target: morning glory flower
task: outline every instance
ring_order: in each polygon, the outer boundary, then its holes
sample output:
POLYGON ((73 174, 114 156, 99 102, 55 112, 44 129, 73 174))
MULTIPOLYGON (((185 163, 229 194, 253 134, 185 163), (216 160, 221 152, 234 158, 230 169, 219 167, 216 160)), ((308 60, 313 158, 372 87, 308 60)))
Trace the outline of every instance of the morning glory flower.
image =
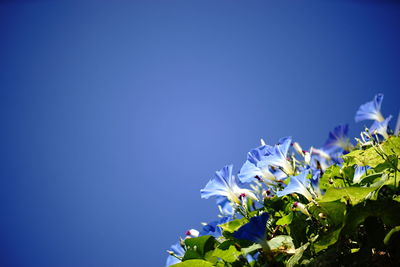
POLYGON ((397 118, 397 121, 394 133, 395 136, 399 136, 400 130, 400 112, 397 118))
POLYGON ((228 216, 224 216, 226 217, 223 217, 219 220, 215 221, 205 224, 200 232, 200 236, 209 235, 211 235, 215 237, 216 238, 220 237, 222 235, 222 231, 219 225, 222 224, 226 223, 230 221, 232 217, 228 216))
POLYGON ((226 197, 230 201, 238 204, 242 204, 240 198, 247 196, 253 199, 257 200, 257 198, 250 190, 246 189, 240 188, 235 177, 232 174, 233 165, 229 165, 224 167, 219 171, 217 171, 214 177, 206 184, 205 188, 201 190, 201 197, 207 199, 213 196, 218 197, 222 196, 226 197))
POLYGON ((277 167, 282 169, 288 176, 293 175, 295 171, 291 163, 287 158, 288 151, 291 145, 292 140, 291 137, 286 137, 281 139, 280 139, 279 143, 273 147, 272 151, 271 151, 270 155, 266 156, 266 161, 269 165, 277 167))
POLYGON ((317 158, 322 158, 328 161, 331 161, 332 159, 331 155, 330 155, 332 150, 328 150, 325 148, 318 148, 320 149, 314 148, 312 146, 311 150, 311 154, 313 155, 317 155, 319 157, 317 158))
POLYGON ((365 174, 366 174, 366 171, 372 167, 366 166, 356 166, 353 178, 353 183, 355 183, 355 184, 360 182, 361 181, 361 177, 365 174))
POLYGON ((313 148, 313 151, 311 151, 315 153, 310 153, 311 155, 310 165, 312 169, 320 169, 323 171, 324 171, 329 167, 331 166, 331 160, 327 160, 325 157, 321 156, 318 152, 316 153, 313 148))
POLYGON ((329 132, 329 136, 328 139, 325 144, 324 147, 329 148, 336 148, 334 147, 340 148, 346 151, 350 151, 352 148, 352 143, 351 145, 350 140, 347 136, 348 132, 348 125, 346 124, 344 125, 340 125, 335 127, 333 131, 329 132))
POLYGON ((371 133, 377 133, 384 137, 385 139, 389 138, 389 136, 387 132, 389 120, 390 121, 392 117, 390 114, 385 120, 381 122, 375 121, 373 124, 369 129, 371 133))
POLYGON ((232 206, 230 201, 225 197, 223 196, 221 196, 216 198, 216 202, 221 214, 224 216, 234 215, 234 210, 232 206))
POLYGON ((260 252, 256 252, 254 255, 248 254, 246 255, 246 259, 248 262, 249 263, 253 262, 257 260, 260 254, 260 252))
POLYGON ((273 149, 271 146, 264 145, 254 149, 249 152, 248 153, 246 162, 243 165, 238 175, 239 180, 243 183, 248 183, 253 182, 255 178, 261 181, 274 181, 276 176, 272 173, 268 164, 265 160, 266 156, 270 155, 273 149))
POLYGON ((313 198, 313 196, 310 191, 310 179, 307 178, 308 173, 308 169, 296 176, 291 176, 289 184, 281 191, 276 192, 277 196, 281 197, 285 195, 296 193, 303 195, 307 200, 311 201, 313 198))
POLYGON ((177 243, 171 246, 171 248, 168 252, 171 254, 167 257, 166 266, 167 267, 178 263, 182 261, 180 260, 174 256, 170 255, 172 254, 175 255, 179 257, 183 257, 185 253, 185 252, 181 245, 180 246, 180 242, 177 243))
POLYGON ((325 147, 317 149, 312 147, 310 152, 311 154, 311 160, 310 164, 313 169, 320 169, 324 171, 334 163, 336 164, 340 164, 344 161, 339 157, 343 155, 343 151, 342 149, 338 150, 336 148, 332 147, 331 148, 325 147))
POLYGON ((378 94, 374 97, 373 101, 368 102, 360 106, 357 112, 356 111, 355 121, 358 122, 364 120, 374 120, 380 122, 384 121, 384 117, 382 115, 380 110, 383 99, 383 94, 378 94))
POLYGON ((322 191, 319 186, 319 182, 322 175, 321 170, 314 170, 316 171, 312 171, 312 174, 311 183, 313 191, 316 193, 317 197, 321 197, 322 195, 322 191))
POLYGON ((247 240, 251 241, 255 243, 265 243, 266 235, 266 224, 268 220, 269 216, 269 214, 265 212, 258 216, 252 217, 249 222, 240 227, 238 230, 233 233, 233 237, 240 239, 247 240))

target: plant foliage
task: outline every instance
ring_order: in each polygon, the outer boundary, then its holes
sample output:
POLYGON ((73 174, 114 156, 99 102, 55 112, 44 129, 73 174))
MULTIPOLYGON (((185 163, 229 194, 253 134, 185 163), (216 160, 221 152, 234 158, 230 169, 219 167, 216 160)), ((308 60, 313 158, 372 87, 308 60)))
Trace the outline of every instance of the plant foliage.
POLYGON ((201 192, 203 198, 215 197, 220 211, 218 220, 204 225, 200 231, 192 230, 187 231, 186 236, 169 250, 167 265, 176 267, 245 266, 400 266, 400 137, 388 127, 391 116, 385 119, 380 111, 383 95, 378 95, 371 101, 362 105, 356 113, 356 120, 373 120, 372 126, 361 132, 360 137, 353 142, 347 137, 348 125, 337 126, 330 134, 323 148, 310 148, 307 152, 289 137, 282 138, 275 146, 269 146, 262 140, 261 145, 248 153, 247 159, 237 176, 233 175, 233 167, 229 165, 218 171, 201 192))

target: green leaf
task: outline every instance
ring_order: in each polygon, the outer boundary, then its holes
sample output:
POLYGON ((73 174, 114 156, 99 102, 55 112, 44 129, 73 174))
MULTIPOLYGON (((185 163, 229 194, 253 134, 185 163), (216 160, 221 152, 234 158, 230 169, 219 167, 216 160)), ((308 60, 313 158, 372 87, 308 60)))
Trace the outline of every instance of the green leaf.
POLYGON ((235 241, 231 240, 225 240, 225 241, 218 245, 218 249, 219 248, 223 250, 224 250, 228 249, 231 246, 235 244, 235 241))
POLYGON ((196 259, 192 259, 194 260, 189 260, 179 263, 173 265, 170 267, 211 267, 215 266, 211 263, 203 260, 196 259))
POLYGON ((284 253, 293 254, 295 251, 295 247, 293 243, 292 237, 285 235, 279 235, 267 241, 268 246, 270 250, 275 251, 286 252, 284 253))
POLYGON ((184 256, 182 260, 185 261, 191 259, 204 259, 205 257, 207 252, 214 249, 215 245, 215 239, 214 237, 209 235, 204 235, 206 236, 202 236, 195 238, 189 238, 185 240, 186 251, 184 256))
POLYGON ((394 154, 390 155, 388 155, 386 160, 382 163, 376 166, 374 170, 376 171, 374 172, 382 172, 388 169, 394 169, 394 167, 400 168, 398 157, 398 155, 394 154))
POLYGON ((374 173, 369 175, 362 178, 360 182, 360 185, 373 184, 375 182, 377 182, 381 178, 383 173, 379 172, 381 173, 374 173))
POLYGON ((237 219, 223 224, 219 225, 223 230, 224 231, 232 233, 238 229, 243 225, 247 223, 249 221, 245 218, 240 218, 242 219, 237 219))
POLYGON ((340 233, 342 229, 342 227, 339 227, 339 228, 332 231, 330 231, 326 233, 319 238, 316 243, 313 244, 315 252, 318 253, 318 252, 328 248, 330 246, 336 243, 339 238, 340 233))
POLYGON ((276 223, 276 225, 289 225, 292 221, 293 217, 293 213, 290 213, 286 215, 279 219, 276 223))
POLYGON ((342 225, 344 221, 345 218, 346 206, 345 204, 339 201, 332 201, 330 202, 321 202, 317 204, 319 205, 314 204, 310 205, 309 210, 310 214, 315 218, 321 221, 324 221, 324 224, 327 224, 331 226, 335 226, 342 225))
POLYGON ((264 199, 264 205, 267 209, 268 212, 273 214, 275 211, 284 210, 285 206, 287 205, 287 201, 285 201, 285 197, 279 197, 275 196, 273 197, 268 197, 264 199))
POLYGON ((338 239, 345 222, 346 206, 345 204, 339 201, 334 201, 330 202, 321 202, 316 205, 311 205, 309 210, 313 217, 323 222, 325 226, 325 232, 321 233, 316 241, 313 245, 316 252, 323 250, 336 243, 338 239))
POLYGON ((333 165, 326 169, 326 170, 322 176, 319 183, 319 187, 324 190, 325 189, 332 187, 344 187, 345 185, 344 179, 342 177, 341 179, 340 168, 338 165, 333 165))
POLYGON ((300 246, 308 241, 308 236, 306 232, 307 228, 307 223, 306 225, 305 221, 308 217, 302 213, 298 212, 296 212, 295 214, 294 212, 292 223, 288 226, 290 235, 293 239, 295 246, 300 246))
POLYGON ((343 156, 344 162, 345 160, 346 165, 351 166, 355 164, 359 166, 368 166, 375 167, 380 164, 385 162, 383 161, 386 161, 379 155, 374 147, 371 147, 365 150, 354 150, 347 154, 343 156))
POLYGON ((385 162, 385 158, 383 158, 380 154, 384 154, 387 156, 393 155, 397 155, 396 160, 400 154, 400 137, 392 136, 380 145, 383 151, 377 151, 377 148, 371 147, 365 150, 354 150, 347 154, 343 156, 346 165, 352 165, 356 164, 360 166, 370 166, 374 168, 379 165, 385 162))
POLYGON ((231 263, 236 261, 241 254, 241 252, 236 249, 235 246, 231 245, 228 249, 225 250, 218 248, 215 249, 212 255, 221 259, 227 262, 231 263))
POLYGON ((392 136, 384 142, 383 141, 382 146, 384 151, 387 155, 394 154, 400 155, 400 136, 392 136))
POLYGON ((321 198, 316 201, 321 202, 330 202, 332 201, 344 199, 348 201, 353 205, 355 205, 363 201, 371 192, 375 191, 379 187, 359 187, 351 186, 353 187, 335 188, 328 188, 326 192, 321 198))
POLYGON ((251 253, 262 248, 263 247, 259 244, 254 244, 246 248, 242 248, 242 252, 245 254, 251 253))
POLYGON ((395 227, 389 231, 389 233, 385 236, 384 240, 384 244, 387 245, 389 245, 391 237, 392 237, 392 235, 400 231, 400 226, 396 226, 398 227, 395 227))
POLYGON ((349 210, 346 217, 346 223, 343 231, 348 234, 353 235, 357 233, 358 226, 364 222, 366 218, 371 217, 376 217, 381 218, 384 224, 394 227, 400 224, 400 203, 395 201, 390 200, 378 201, 367 200, 365 203, 358 204, 350 209, 349 210))
POLYGON ((289 259, 286 264, 287 267, 292 267, 296 265, 299 262, 303 255, 304 251, 308 248, 309 244, 310 243, 307 243, 302 246, 296 249, 294 255, 292 255, 289 259))

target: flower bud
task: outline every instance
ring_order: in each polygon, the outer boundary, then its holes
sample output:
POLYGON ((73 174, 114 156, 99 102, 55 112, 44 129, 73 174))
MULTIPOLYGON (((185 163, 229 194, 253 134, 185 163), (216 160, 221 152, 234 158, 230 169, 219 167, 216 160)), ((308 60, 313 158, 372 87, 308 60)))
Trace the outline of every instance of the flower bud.
POLYGON ((297 153, 304 157, 304 153, 300 145, 298 144, 300 143, 295 142, 293 143, 292 144, 293 147, 297 153))
POLYGON ((260 140, 261 146, 265 146, 266 144, 266 143, 262 137, 260 140))
POLYGON ((327 160, 331 160, 332 159, 331 156, 324 151, 320 149, 313 148, 313 151, 312 149, 313 154, 316 154, 327 160))
POLYGON ((299 210, 300 211, 304 214, 308 216, 310 216, 310 215, 304 204, 298 202, 294 202, 293 206, 294 208, 299 210))
POLYGON ((199 231, 198 231, 194 229, 191 229, 185 232, 185 234, 186 236, 197 237, 199 236, 199 231))
POLYGON ((309 165, 311 161, 311 153, 306 151, 304 151, 304 160, 307 165, 309 165))

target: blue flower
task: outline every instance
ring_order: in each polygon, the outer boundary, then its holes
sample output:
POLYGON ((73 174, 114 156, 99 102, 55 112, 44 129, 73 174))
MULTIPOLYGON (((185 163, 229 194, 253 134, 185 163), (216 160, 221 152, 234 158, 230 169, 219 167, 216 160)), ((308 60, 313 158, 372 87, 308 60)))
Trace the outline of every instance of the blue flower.
POLYGON ((315 192, 318 197, 322 196, 322 191, 319 186, 319 182, 322 175, 322 174, 321 170, 317 169, 319 170, 312 170, 312 174, 311 183, 313 191, 315 192))
POLYGON ((239 187, 235 177, 232 175, 232 171, 233 165, 228 165, 223 168, 219 171, 217 171, 214 177, 206 184, 205 188, 201 190, 201 197, 207 199, 213 196, 218 197, 222 196, 226 197, 230 201, 239 204, 241 203, 240 197, 247 196, 253 199, 258 199, 250 190, 241 188, 239 187))
POLYGON ((400 130, 400 112, 397 118, 397 122, 395 127, 394 134, 395 136, 399 136, 400 130))
POLYGON ((226 223, 230 221, 232 217, 228 216, 226 216, 220 219, 221 220, 211 222, 204 225, 201 231, 200 232, 200 236, 207 235, 211 235, 215 237, 216 238, 220 237, 222 235, 222 231, 219 225, 222 224, 226 223))
POLYGON ((232 206, 230 201, 225 197, 223 196, 221 196, 216 198, 216 202, 219 207, 221 214, 225 216, 229 215, 233 215, 234 214, 234 210, 232 206))
POLYGON ((310 165, 312 169, 320 169, 324 171, 334 163, 339 164, 341 164, 343 161, 341 157, 343 154, 343 150, 341 149, 339 150, 334 147, 329 148, 325 146, 325 147, 317 149, 312 147, 310 151, 311 155, 310 165))
POLYGON ((265 242, 266 236, 266 224, 270 215, 267 213, 263 213, 263 214, 251 218, 249 222, 240 227, 238 230, 233 233, 233 237, 240 239, 247 240, 251 241, 255 243, 261 243, 265 242))
POLYGON ((281 191, 276 192, 277 196, 281 197, 285 195, 296 193, 303 195, 304 197, 310 201, 314 198, 310 191, 310 181, 307 177, 309 171, 307 170, 301 173, 297 176, 291 176, 289 184, 281 191))
POLYGON ((352 143, 351 145, 350 140, 347 136, 348 132, 348 125, 346 124, 344 125, 340 125, 335 127, 334 130, 329 133, 329 135, 328 139, 325 143, 324 147, 328 149, 331 148, 338 148, 342 149, 346 151, 350 151, 352 148, 352 143))
MULTIPOLYGON (((180 242, 177 243, 171 246, 171 248, 169 252, 174 254, 175 255, 179 257, 183 257, 185 253, 185 252, 181 245, 180 246, 180 242)), ((182 261, 179 260, 179 259, 171 255, 167 256, 166 267, 176 264, 182 261)))
POLYGON ((248 262, 249 263, 253 262, 257 260, 260 254, 260 252, 256 252, 255 254, 251 255, 252 254, 247 254, 246 257, 246 259, 248 262))
POLYGON ((259 180, 266 181, 274 181, 276 176, 271 172, 270 167, 265 161, 266 156, 270 155, 273 149, 271 146, 265 145, 254 149, 249 152, 247 156, 247 161, 243 165, 238 176, 239 180, 243 183, 248 183, 253 182, 255 178, 259 180))
POLYGON ((270 166, 274 166, 282 169, 288 176, 293 175, 295 171, 291 163, 287 158, 288 151, 291 145, 292 140, 291 137, 285 137, 280 139, 278 144, 274 146, 272 150, 271 151, 270 155, 266 156, 266 161, 270 166))
POLYGON ((390 114, 385 120, 381 122, 375 121, 369 129, 371 133, 376 133, 382 136, 383 136, 386 140, 389 136, 387 132, 388 126, 389 121, 393 118, 392 117, 390 114))
POLYGON ((378 94, 374 97, 373 101, 368 102, 360 106, 356 113, 355 120, 357 122, 364 120, 374 120, 380 122, 384 121, 384 117, 382 115, 380 110, 383 99, 383 94, 378 94))

